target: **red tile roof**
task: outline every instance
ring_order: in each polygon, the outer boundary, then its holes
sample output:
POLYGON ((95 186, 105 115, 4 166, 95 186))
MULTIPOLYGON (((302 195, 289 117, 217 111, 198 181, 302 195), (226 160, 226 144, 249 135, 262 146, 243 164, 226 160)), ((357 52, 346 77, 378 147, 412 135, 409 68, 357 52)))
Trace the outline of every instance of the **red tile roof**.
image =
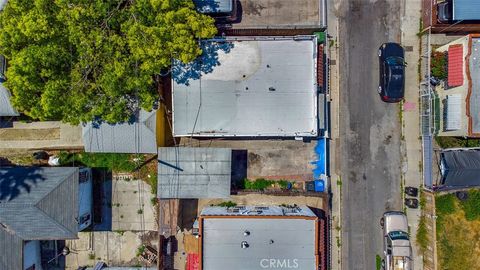
POLYGON ((463 54, 463 45, 459 44, 454 45, 450 45, 448 51, 448 86, 453 87, 459 86, 463 85, 464 79, 463 71, 464 67, 463 54))

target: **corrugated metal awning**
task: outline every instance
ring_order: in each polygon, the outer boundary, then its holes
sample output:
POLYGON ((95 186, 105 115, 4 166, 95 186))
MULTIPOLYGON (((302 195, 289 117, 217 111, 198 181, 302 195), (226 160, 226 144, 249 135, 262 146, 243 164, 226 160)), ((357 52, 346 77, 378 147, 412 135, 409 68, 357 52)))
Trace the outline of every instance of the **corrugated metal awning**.
POLYGON ((457 94, 453 95, 447 95, 446 114, 445 129, 448 130, 459 130, 461 127, 461 113, 462 99, 461 95, 457 94))
POLYGON ((457 0, 453 1, 453 19, 458 21, 465 20, 480 20, 480 1, 476 0, 457 0))
POLYGON ((453 87, 459 86, 463 85, 464 78, 463 73, 464 62, 463 61, 463 45, 459 44, 449 46, 448 53, 448 86, 453 87))

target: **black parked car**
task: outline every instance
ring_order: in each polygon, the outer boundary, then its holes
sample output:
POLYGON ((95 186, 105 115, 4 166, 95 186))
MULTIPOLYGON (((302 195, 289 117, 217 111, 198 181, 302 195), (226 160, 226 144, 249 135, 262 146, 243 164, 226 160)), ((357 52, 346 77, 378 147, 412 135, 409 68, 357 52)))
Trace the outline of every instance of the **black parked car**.
POLYGON ((405 72, 404 50, 398 43, 385 43, 381 45, 378 51, 380 70, 378 93, 383 101, 393 103, 403 100, 404 96, 405 72))

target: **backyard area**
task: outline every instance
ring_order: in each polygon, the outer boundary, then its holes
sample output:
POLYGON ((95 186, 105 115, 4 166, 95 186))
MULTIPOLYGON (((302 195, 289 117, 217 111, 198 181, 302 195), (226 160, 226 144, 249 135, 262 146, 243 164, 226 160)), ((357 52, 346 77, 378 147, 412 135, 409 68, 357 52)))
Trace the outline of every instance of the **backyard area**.
POLYGON ((454 269, 459 270, 476 269, 480 263, 480 190, 470 190, 467 192, 444 194, 436 195, 436 230, 438 257, 438 269, 454 269))

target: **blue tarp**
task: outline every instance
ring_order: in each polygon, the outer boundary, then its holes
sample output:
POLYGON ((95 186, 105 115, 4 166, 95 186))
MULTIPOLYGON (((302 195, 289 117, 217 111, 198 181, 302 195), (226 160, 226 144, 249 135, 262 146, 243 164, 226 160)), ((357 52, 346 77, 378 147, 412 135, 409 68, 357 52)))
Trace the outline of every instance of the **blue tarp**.
POLYGON ((315 192, 324 192, 325 190, 325 182, 322 180, 316 180, 314 181, 315 185, 315 192))
POLYGON ((319 179, 321 179, 322 174, 323 175, 327 176, 326 164, 327 154, 326 139, 322 138, 318 140, 317 145, 315 148, 315 152, 317 157, 317 160, 312 162, 315 166, 313 170, 313 174, 314 180, 319 179))

